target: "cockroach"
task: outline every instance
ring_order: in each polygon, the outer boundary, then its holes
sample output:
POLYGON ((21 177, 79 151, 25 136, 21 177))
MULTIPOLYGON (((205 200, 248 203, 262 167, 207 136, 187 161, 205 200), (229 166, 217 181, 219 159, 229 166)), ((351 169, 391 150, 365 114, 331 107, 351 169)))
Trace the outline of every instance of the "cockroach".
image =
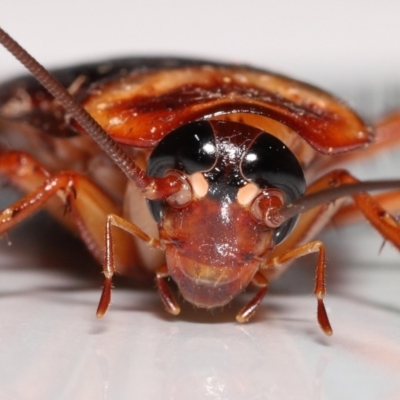
POLYGON ((266 293, 269 282, 283 272, 292 261, 309 253, 318 253, 314 293, 317 299, 317 319, 324 333, 330 335, 332 330, 324 305, 325 289, 325 245, 314 237, 334 218, 339 219, 358 213, 364 216, 383 237, 400 249, 400 227, 392 213, 400 207, 398 191, 372 196, 369 191, 399 189, 400 180, 360 182, 345 169, 323 170, 351 154, 370 154, 364 149, 375 141, 388 144, 398 136, 400 115, 395 115, 380 124, 375 134, 356 113, 330 94, 307 84, 257 68, 198 60, 170 58, 126 58, 56 70, 50 74, 6 33, 0 29, 0 42, 34 75, 13 79, 0 86, 1 149, 0 174, 23 192, 25 197, 0 212, 0 230, 3 234, 39 209, 44 208, 80 236, 95 258, 102 262, 105 279, 96 317, 102 318, 110 305, 112 278, 116 272, 129 275, 139 274, 139 267, 153 271, 161 299, 168 313, 178 315, 180 308, 167 282, 171 277, 184 299, 198 307, 209 309, 226 305, 251 283, 258 287, 256 294, 237 314, 237 322, 246 322, 252 317, 266 293))

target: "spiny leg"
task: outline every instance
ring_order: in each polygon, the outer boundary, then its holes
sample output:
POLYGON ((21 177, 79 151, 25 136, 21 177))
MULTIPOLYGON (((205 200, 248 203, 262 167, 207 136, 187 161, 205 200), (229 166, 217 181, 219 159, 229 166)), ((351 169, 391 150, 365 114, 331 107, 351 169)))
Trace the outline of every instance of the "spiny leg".
POLYGON ((22 152, 10 152, 0 155, 0 175, 5 175, 14 185, 27 193, 23 198, 5 209, 0 215, 0 234, 7 231, 42 207, 46 208, 63 223, 68 220, 59 211, 66 207, 72 211, 72 219, 74 224, 67 223, 67 227, 74 231, 77 226, 80 235, 95 257, 100 261, 104 258, 104 273, 106 277, 100 302, 97 312, 97 317, 103 317, 110 303, 111 298, 112 276, 116 269, 115 263, 117 258, 119 267, 126 269, 132 262, 131 255, 133 251, 130 235, 123 235, 124 230, 144 241, 152 247, 161 249, 162 246, 158 240, 150 237, 133 224, 116 215, 119 210, 113 201, 100 189, 85 177, 72 171, 63 171, 53 175, 31 156, 22 152), (105 251, 102 250, 104 239, 102 232, 106 224, 105 251), (111 234, 111 225, 123 229, 111 234))
POLYGON ((4 233, 31 215, 39 209, 45 206, 49 206, 51 211, 56 214, 55 207, 48 201, 59 198, 55 204, 59 209, 63 202, 66 208, 70 207, 70 204, 76 196, 75 185, 76 180, 80 179, 79 175, 71 171, 63 171, 56 174, 52 175, 41 166, 37 161, 27 154, 20 152, 12 152, 0 155, 0 174, 6 176, 10 182, 21 189, 29 192, 28 194, 5 209, 0 214, 0 234, 4 233))
POLYGON ((268 280, 258 271, 253 278, 252 281, 253 284, 260 288, 254 297, 250 301, 250 302, 243 307, 236 316, 236 320, 240 323, 248 322, 250 318, 252 318, 265 295, 267 291, 268 287, 268 280))
MULTIPOLYGON (((119 208, 111 198, 106 194, 94 183, 84 176, 73 171, 63 171, 53 174, 34 158, 26 153, 18 151, 0 154, 0 175, 4 176, 12 185, 26 193, 23 198, 6 208, 0 215, 0 234, 4 233, 32 214, 40 208, 44 208, 71 232, 80 236, 96 259, 103 262, 103 228, 108 214, 120 212, 119 208), (64 213, 70 209, 71 213, 64 213)), ((129 235, 120 234, 118 238, 118 265, 124 267, 131 264, 130 254, 124 248, 129 249, 131 239, 129 235)))
POLYGON ((103 268, 103 272, 105 276, 105 279, 101 296, 96 314, 97 318, 102 318, 105 314, 111 302, 112 278, 116 270, 115 266, 114 245, 112 226, 117 227, 144 241, 146 243, 152 248, 163 249, 163 246, 159 240, 148 235, 134 224, 114 214, 109 214, 107 218, 105 230, 105 247, 103 268))
MULTIPOLYGON (((8 207, 0 213, 0 235, 6 232, 31 215, 39 209, 44 208, 49 212, 71 231, 80 236, 95 258, 101 263, 104 258, 104 236, 103 231, 108 215, 119 212, 119 207, 99 187, 84 176, 72 171, 63 171, 53 175, 40 163, 28 154, 17 151, 0 154, 0 175, 5 176, 12 185, 27 193, 23 198, 8 207), (66 209, 72 212, 64 215, 66 209)), ((135 254, 131 236, 122 231, 114 232, 116 245, 114 263, 122 270, 127 271, 132 264, 135 254)))
MULTIPOLYGON (((332 219, 333 226, 337 227, 343 225, 360 222, 364 217, 360 209, 357 204, 353 204, 349 203, 340 208, 340 210, 336 213, 332 219)), ((387 211, 394 215, 398 215, 400 212, 400 191, 389 191, 391 192, 386 192, 375 195, 372 196, 374 201, 382 208, 387 211)))
MULTIPOLYGON (((352 196, 356 206, 364 216, 378 232, 382 235, 384 239, 389 241, 395 245, 400 251, 400 226, 396 218, 383 208, 374 197, 367 193, 360 193, 352 196)), ((346 170, 339 170, 335 171, 332 171, 329 175, 331 179, 332 185, 338 185, 359 182, 359 180, 354 177, 346 170)))
POLYGON ((311 253, 318 252, 319 254, 316 272, 316 278, 314 290, 314 295, 316 296, 318 304, 317 311, 317 316, 320 327, 328 336, 332 335, 332 330, 323 301, 324 297, 326 294, 325 271, 325 249, 323 243, 319 241, 315 241, 291 250, 290 250, 283 254, 266 261, 260 268, 261 273, 265 271, 277 269, 289 262, 293 260, 311 253))
MULTIPOLYGON (((381 234, 385 240, 391 241, 396 247, 400 249, 400 226, 396 218, 389 213, 389 211, 398 211, 400 207, 400 191, 392 191, 372 196, 367 193, 360 193, 352 196, 354 204, 343 203, 348 199, 339 199, 332 203, 324 203, 300 215, 299 221, 295 228, 289 237, 272 251, 272 258, 283 254, 291 249, 304 244, 314 239, 317 234, 326 226, 333 222, 334 226, 360 219, 360 216, 364 216, 381 234)), ((314 182, 307 188, 306 195, 344 184, 358 182, 347 170, 334 170, 323 176, 314 182)), ((273 278, 285 269, 283 269, 271 277, 273 278)))
MULTIPOLYGON (((400 226, 396 219, 385 210, 398 210, 400 199, 400 191, 394 191, 372 196, 366 193, 362 193, 352 196, 355 204, 342 206, 344 200, 338 200, 333 203, 321 205, 302 214, 297 225, 289 237, 272 251, 271 258, 261 269, 268 280, 274 279, 287 269, 294 259, 301 256, 292 253, 292 249, 307 247, 306 242, 311 240, 327 225, 332 221, 339 224, 348 222, 354 217, 362 215, 380 232, 385 239, 389 240, 399 248, 400 244, 400 226), (275 268, 273 262, 277 263, 275 268)), ((321 177, 307 188, 306 194, 314 193, 327 188, 358 181, 347 170, 334 170, 321 177)), ((319 314, 322 320, 327 320, 327 327, 329 323, 323 305, 322 297, 318 302, 319 314)), ((324 295, 324 280, 318 283, 316 294, 324 295)), ((319 266, 323 265, 319 260, 319 266)))

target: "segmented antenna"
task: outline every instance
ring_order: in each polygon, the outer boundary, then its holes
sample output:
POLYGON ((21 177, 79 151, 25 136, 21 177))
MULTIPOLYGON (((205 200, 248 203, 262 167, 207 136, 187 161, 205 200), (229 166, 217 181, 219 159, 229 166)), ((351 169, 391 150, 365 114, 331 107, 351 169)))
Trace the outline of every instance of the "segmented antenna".
POLYGON ((0 27, 0 43, 32 73, 32 74, 43 86, 65 109, 76 121, 94 140, 109 156, 125 174, 129 179, 134 181, 140 189, 144 191, 149 185, 150 181, 143 170, 137 166, 127 153, 120 147, 77 101, 51 74, 24 49, 2 29, 0 27))
POLYGON ((340 186, 323 190, 307 195, 296 200, 281 207, 272 209, 268 212, 267 219, 268 226, 273 227, 278 227, 285 221, 306 211, 323 204, 332 202, 337 199, 353 195, 359 193, 380 190, 400 189, 400 180, 387 180, 385 181, 368 181, 353 183, 344 183, 340 186))

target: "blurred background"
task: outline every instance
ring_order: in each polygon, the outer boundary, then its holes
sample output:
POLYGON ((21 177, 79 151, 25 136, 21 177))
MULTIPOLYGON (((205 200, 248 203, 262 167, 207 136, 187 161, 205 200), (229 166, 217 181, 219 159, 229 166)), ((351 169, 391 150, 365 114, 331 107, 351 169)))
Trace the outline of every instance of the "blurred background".
MULTIPOLYGON (((331 87, 326 81, 337 81, 341 83, 372 83, 397 73, 399 59, 397 41, 399 31, 398 18, 400 6, 397 2, 388 0, 380 2, 345 1, 289 0, 284 2, 260 1, 250 1, 245 4, 240 1, 215 1, 189 2, 178 0, 166 3, 159 0, 150 0, 146 2, 117 0, 112 2, 80 1, 58 1, 40 0, 33 2, 4 0, 1 4, 1 23, 32 52, 47 65, 63 65, 81 60, 91 60, 119 55, 144 54, 173 54, 252 63, 331 87)), ((17 68, 7 57, 2 58, 2 74, 7 74, 17 68)))
MULTIPOLYGON (((115 291, 115 304, 105 321, 93 321, 101 278, 95 265, 95 284, 76 276, 58 275, 58 263, 64 266, 89 263, 88 258, 80 259, 81 248, 75 243, 63 253, 56 247, 66 239, 63 233, 53 234, 53 225, 46 220, 31 223, 12 236, 12 249, 3 244, 0 298, 2 344, 0 348, 0 397, 6 399, 131 399, 291 399, 398 399, 400 376, 400 307, 398 297, 400 281, 400 255, 387 243, 381 252, 382 239, 365 224, 327 231, 322 237, 327 246, 330 312, 336 322, 333 339, 322 338, 314 319, 314 300, 311 295, 315 258, 305 268, 293 269, 274 284, 254 324, 239 327, 233 322, 235 305, 228 313, 229 318, 216 315, 217 323, 211 323, 203 313, 177 320, 164 316, 155 292, 115 291), (47 268, 36 271, 28 266, 38 266, 46 260, 47 268)), ((341 97, 360 112, 371 123, 400 105, 400 2, 392 0, 376 2, 337 0, 270 1, 204 0, 200 2, 148 0, 144 2, 132 0, 96 1, 0 0, 0 25, 47 67, 63 67, 70 64, 131 55, 171 55, 246 63, 288 75, 326 89, 341 97)), ((400 151, 393 149, 363 164, 348 167, 360 178, 400 178, 400 151)), ((25 72, 24 68, 0 48, 0 80, 25 72)))

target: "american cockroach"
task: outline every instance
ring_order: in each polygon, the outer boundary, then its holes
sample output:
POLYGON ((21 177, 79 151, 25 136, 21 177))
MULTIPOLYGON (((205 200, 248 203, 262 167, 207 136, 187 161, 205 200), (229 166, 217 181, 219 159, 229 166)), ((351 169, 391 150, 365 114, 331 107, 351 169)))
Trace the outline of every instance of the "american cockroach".
POLYGON ((364 216, 384 238, 400 249, 400 225, 390 213, 400 208, 400 197, 394 191, 372 196, 369 191, 399 189, 400 180, 360 182, 345 169, 326 170, 349 154, 368 154, 366 147, 375 141, 386 144, 398 137, 400 115, 394 115, 377 126, 376 133, 364 123, 356 113, 330 94, 304 83, 256 68, 198 60, 167 58, 126 58, 56 70, 51 75, 1 29, 0 42, 34 75, 11 80, 0 86, 0 118, 1 123, 0 174, 26 195, 0 213, 0 231, 2 235, 40 208, 45 208, 72 231, 80 236, 94 256, 102 263, 105 280, 97 314, 101 318, 110 304, 113 273, 137 276, 141 268, 154 271, 157 288, 167 311, 176 315, 181 310, 166 281, 171 277, 183 298, 198 307, 209 309, 226 305, 251 283, 259 287, 253 299, 237 313, 237 321, 246 322, 252 317, 266 292, 269 282, 283 272, 292 261, 309 253, 318 253, 314 293, 318 303, 318 322, 328 336, 332 331, 324 305, 325 287, 325 245, 314 237, 334 218, 338 221, 358 213, 364 216), (354 204, 345 203, 351 197, 354 204))

